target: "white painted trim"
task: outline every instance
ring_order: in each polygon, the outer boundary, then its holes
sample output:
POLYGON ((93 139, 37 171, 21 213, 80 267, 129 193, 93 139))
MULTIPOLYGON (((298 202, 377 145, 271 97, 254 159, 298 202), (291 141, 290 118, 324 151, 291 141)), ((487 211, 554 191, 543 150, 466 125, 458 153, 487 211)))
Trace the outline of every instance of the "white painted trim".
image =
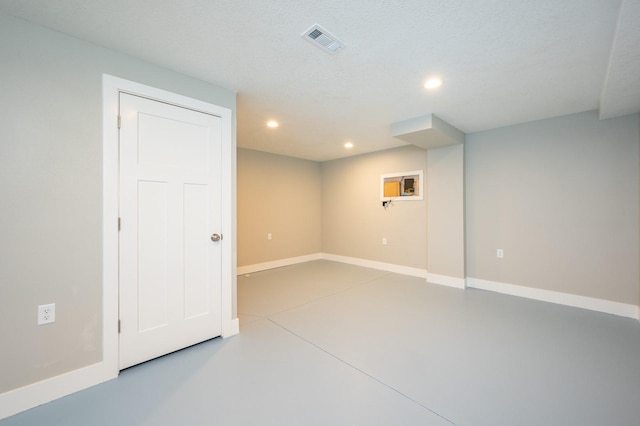
POLYGON ((239 333, 239 319, 233 317, 237 303, 234 303, 234 291, 237 281, 235 273, 236 267, 236 211, 235 192, 236 184, 235 180, 236 172, 236 146, 233 136, 234 123, 232 119, 232 110, 215 106, 222 121, 221 180, 222 220, 222 234, 227 237, 221 241, 223 245, 222 256, 222 293, 221 297, 222 309, 222 335, 225 339, 239 333))
POLYGON ((288 258, 256 264, 239 267, 237 269, 237 275, 243 275, 256 272, 288 266, 292 265, 311 261, 315 260, 319 260, 322 258, 320 253, 316 253, 314 254, 288 258))
POLYGON ((102 324, 104 377, 115 378, 119 375, 118 342, 117 322, 118 318, 118 235, 117 224, 119 213, 119 155, 117 122, 114 124, 114 116, 117 117, 119 109, 119 95, 118 90, 119 80, 107 75, 103 75, 103 217, 103 284, 103 317, 102 324))
POLYGON ((82 368, 7 392, 0 395, 0 419, 14 415, 26 410, 46 403, 92 386, 103 381, 103 363, 98 363, 82 368))
POLYGON ((596 311, 640 320, 640 307, 633 305, 576 295, 485 280, 469 277, 465 279, 430 273, 423 269, 398 265, 358 258, 325 253, 318 253, 310 255, 290 258, 240 267, 236 271, 240 275, 316 260, 326 260, 339 262, 423 278, 429 283, 447 286, 460 289, 473 288, 553 303, 596 311))
POLYGON ((468 288, 473 288, 501 293, 516 296, 568 306, 581 308, 606 313, 636 319, 640 319, 639 306, 606 300, 540 289, 468 277, 466 281, 468 288))
POLYGON ((434 284, 442 285, 455 288, 462 289, 466 289, 466 282, 464 278, 459 278, 450 276, 428 273, 426 278, 427 282, 434 284))
POLYGON ((289 258, 240 267, 237 268, 237 274, 241 275, 302 263, 315 260, 326 260, 366 267, 370 268, 417 277, 426 279, 427 275, 427 271, 422 269, 358 258, 337 255, 324 253, 316 253, 314 254, 289 258))
POLYGON ((235 318, 228 322, 224 323, 223 322, 223 326, 222 337, 225 338, 231 337, 235 335, 239 334, 239 318, 235 318))
POLYGON ((344 256, 325 253, 321 253, 321 257, 322 259, 334 261, 381 270, 406 275, 427 279, 427 270, 423 269, 399 265, 381 262, 358 258, 344 256))

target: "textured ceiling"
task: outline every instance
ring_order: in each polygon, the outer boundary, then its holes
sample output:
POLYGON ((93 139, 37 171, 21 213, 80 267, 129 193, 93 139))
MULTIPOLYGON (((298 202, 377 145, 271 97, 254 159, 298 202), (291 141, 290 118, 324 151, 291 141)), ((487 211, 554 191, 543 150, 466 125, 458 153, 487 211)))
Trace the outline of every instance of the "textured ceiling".
POLYGON ((319 161, 395 147, 407 144, 389 135, 392 123, 432 113, 466 133, 599 108, 603 118, 640 111, 640 0, 415 0, 393 1, 373 0, 273 1, 243 0, 0 0, 1 11, 236 91, 238 95, 238 146, 319 161), (317 22, 348 45, 333 56, 303 40, 299 35, 317 22), (430 93, 421 87, 429 75, 440 75, 445 81, 444 87, 430 93), (272 130, 264 126, 267 119, 278 119, 280 127, 272 130), (350 152, 342 147, 348 139, 356 145, 350 152))

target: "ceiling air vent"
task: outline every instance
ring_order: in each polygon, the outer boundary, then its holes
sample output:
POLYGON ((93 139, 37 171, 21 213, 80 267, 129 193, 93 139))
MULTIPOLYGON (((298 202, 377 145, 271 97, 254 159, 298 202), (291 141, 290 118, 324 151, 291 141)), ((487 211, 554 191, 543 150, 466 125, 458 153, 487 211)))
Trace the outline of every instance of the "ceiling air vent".
POLYGON ((332 35, 320 26, 316 24, 303 33, 302 37, 315 45, 328 52, 334 54, 341 50, 345 47, 345 44, 332 35))

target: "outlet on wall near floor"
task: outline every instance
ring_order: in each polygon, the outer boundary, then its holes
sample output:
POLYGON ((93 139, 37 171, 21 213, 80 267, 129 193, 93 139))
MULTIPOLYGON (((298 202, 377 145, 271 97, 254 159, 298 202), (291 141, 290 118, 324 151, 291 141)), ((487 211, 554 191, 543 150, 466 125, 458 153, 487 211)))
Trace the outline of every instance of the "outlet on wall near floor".
POLYGON ((503 249, 497 249, 496 254, 497 258, 503 259, 504 255, 503 249))
POLYGON ((55 304, 48 304, 44 305, 38 305, 38 325, 41 325, 55 322, 55 304))
POLYGON ((267 240, 272 240, 272 233, 268 233, 267 236, 267 240))
POLYGON ((382 245, 387 245, 387 238, 382 238, 382 245))

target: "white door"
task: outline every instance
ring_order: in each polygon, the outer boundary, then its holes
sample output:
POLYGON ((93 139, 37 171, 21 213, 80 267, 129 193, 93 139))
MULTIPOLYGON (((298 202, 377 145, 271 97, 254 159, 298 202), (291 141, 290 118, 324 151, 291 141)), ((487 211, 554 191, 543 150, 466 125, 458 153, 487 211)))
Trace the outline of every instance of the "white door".
POLYGON ((221 243, 212 235, 221 233, 220 198, 221 118, 212 115, 137 96, 120 93, 120 207, 121 229, 119 235, 119 313, 120 320, 119 367, 123 369, 222 334, 221 311, 221 243))

